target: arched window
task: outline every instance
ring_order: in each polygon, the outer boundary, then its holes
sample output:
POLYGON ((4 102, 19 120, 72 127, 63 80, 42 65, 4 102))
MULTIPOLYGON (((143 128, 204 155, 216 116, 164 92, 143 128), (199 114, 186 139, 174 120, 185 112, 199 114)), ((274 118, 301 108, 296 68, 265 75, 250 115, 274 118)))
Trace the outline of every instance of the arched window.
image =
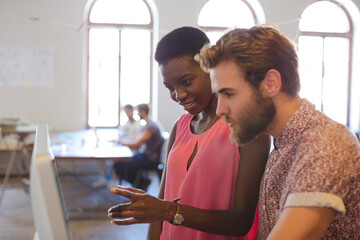
POLYGON ((147 0, 89 0, 85 13, 84 18, 87 31, 87 67, 86 71, 87 77, 87 125, 93 127, 115 127, 123 123, 127 120, 125 115, 121 109, 125 104, 131 104, 135 106, 141 103, 151 103, 152 99, 152 55, 154 40, 153 32, 154 28, 154 15, 151 6, 147 0))
POLYGON ((203 6, 198 17, 198 23, 199 27, 205 31, 210 39, 211 42, 214 43, 223 35, 225 31, 231 28, 249 28, 257 24, 265 23, 265 16, 262 8, 257 0, 250 1, 252 0, 209 0, 203 6))
POLYGON ((315 104, 317 109, 323 112, 333 119, 345 125, 349 126, 350 117, 351 81, 352 66, 353 33, 353 22, 346 8, 338 2, 329 0, 330 1, 317 1, 308 6, 302 13, 299 25, 300 35, 298 41, 299 65, 301 84, 301 88, 300 95, 308 99, 315 104))

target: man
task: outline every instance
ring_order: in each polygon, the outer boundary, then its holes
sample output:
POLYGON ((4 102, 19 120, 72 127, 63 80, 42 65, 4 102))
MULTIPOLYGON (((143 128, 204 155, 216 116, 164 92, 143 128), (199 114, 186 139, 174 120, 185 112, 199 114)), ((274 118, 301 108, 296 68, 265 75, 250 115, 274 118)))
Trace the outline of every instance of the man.
POLYGON ((140 122, 140 121, 135 120, 133 115, 134 113, 134 107, 130 104, 128 104, 124 106, 124 110, 128 118, 128 120, 124 125, 119 127, 119 133, 120 131, 119 137, 122 138, 134 137, 135 136, 140 132, 143 126, 142 125, 140 122))
MULTIPOLYGON (((136 184, 136 180, 137 173, 139 169, 146 168, 154 168, 157 164, 160 158, 161 151, 163 140, 159 126, 149 118, 149 108, 147 104, 141 104, 137 106, 138 114, 140 118, 146 121, 146 125, 142 129, 140 133, 136 137, 131 140, 124 140, 120 139, 118 143, 128 146, 132 149, 137 149, 137 153, 133 157, 131 162, 115 162, 114 167, 115 171, 120 181, 124 178, 133 185, 136 184)), ((146 189, 150 181, 146 179, 144 183, 137 183, 138 184, 144 184, 142 185, 136 185, 133 187, 139 188, 146 189)))
MULTIPOLYGON (((119 139, 133 138, 135 136, 140 132, 143 126, 142 125, 139 121, 135 120, 133 115, 134 109, 132 105, 128 104, 124 106, 124 110, 128 118, 128 120, 124 125, 119 127, 119 139)), ((113 186, 112 172, 113 168, 113 162, 108 160, 106 161, 99 162, 99 166, 100 174, 100 178, 91 185, 95 188, 101 188, 109 186, 113 186)), ((137 149, 133 149, 133 151, 135 154, 137 149)), ((118 138, 117 140, 114 140, 114 142, 119 142, 118 138)), ((96 127, 94 130, 96 134, 96 127)))
POLYGON ((334 121, 315 109, 313 105, 305 99, 301 99, 298 94, 300 86, 299 82, 297 54, 292 43, 277 30, 271 27, 254 27, 248 30, 233 30, 226 34, 213 47, 205 46, 198 57, 203 68, 210 71, 213 91, 218 94, 218 115, 224 116, 232 131, 231 138, 239 145, 244 145, 261 133, 266 133, 274 136, 274 149, 269 157, 261 184, 259 204, 259 239, 358 239, 360 235, 360 143, 347 128, 334 121))

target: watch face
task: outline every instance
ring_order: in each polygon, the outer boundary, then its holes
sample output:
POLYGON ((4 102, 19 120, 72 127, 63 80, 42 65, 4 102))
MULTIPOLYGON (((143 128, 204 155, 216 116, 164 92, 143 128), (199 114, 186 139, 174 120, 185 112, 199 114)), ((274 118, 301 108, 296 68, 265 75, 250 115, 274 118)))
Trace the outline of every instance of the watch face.
POLYGON ((177 225, 180 225, 184 220, 183 216, 179 213, 175 214, 173 223, 177 225))

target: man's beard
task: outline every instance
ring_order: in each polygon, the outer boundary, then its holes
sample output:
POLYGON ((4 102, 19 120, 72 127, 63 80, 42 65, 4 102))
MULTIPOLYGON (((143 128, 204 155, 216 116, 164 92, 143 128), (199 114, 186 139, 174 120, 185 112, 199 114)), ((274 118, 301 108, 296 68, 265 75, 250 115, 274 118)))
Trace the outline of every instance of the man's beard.
POLYGON ((274 103, 272 99, 263 97, 258 90, 255 90, 255 103, 248 105, 246 109, 242 112, 240 116, 236 116, 236 121, 238 121, 234 123, 234 128, 232 128, 230 136, 231 140, 239 146, 243 146, 250 142, 251 140, 255 138, 262 132, 267 128, 274 118, 276 112, 274 103))

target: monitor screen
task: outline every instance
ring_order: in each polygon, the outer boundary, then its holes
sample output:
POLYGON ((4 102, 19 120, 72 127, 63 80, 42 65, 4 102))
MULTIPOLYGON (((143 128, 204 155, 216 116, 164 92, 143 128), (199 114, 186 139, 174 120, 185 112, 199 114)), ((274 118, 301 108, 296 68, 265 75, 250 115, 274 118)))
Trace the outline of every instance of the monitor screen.
POLYGON ((33 217, 36 229, 34 239, 47 240, 66 240, 71 239, 68 223, 68 219, 58 174, 51 148, 51 145, 47 125, 37 125, 36 134, 30 169, 30 193, 33 217))

